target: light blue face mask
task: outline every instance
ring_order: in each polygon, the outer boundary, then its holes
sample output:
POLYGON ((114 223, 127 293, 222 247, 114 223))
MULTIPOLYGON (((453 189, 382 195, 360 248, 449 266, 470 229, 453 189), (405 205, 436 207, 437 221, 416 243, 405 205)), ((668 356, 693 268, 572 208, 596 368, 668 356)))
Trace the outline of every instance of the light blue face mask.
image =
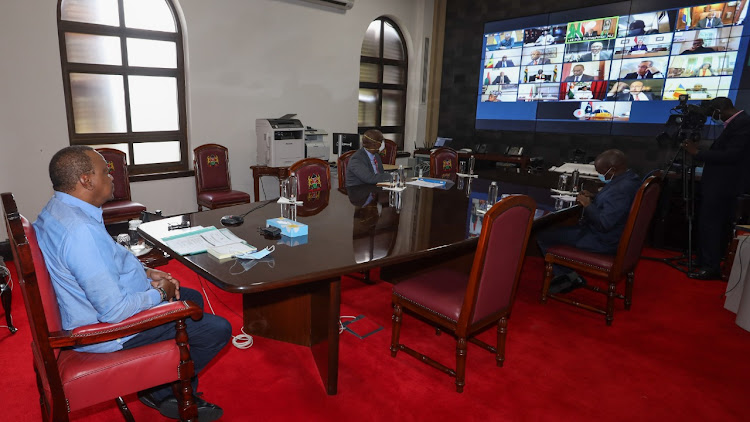
POLYGON ((234 275, 238 275, 248 271, 257 265, 261 263, 266 263, 270 269, 275 267, 275 260, 273 256, 267 256, 260 259, 237 259, 229 270, 230 274, 234 275), (234 270, 238 263, 242 269, 240 270, 234 270))
POLYGON ((611 168, 604 173, 606 174, 599 174, 598 177, 600 181, 606 184, 611 182, 612 179, 606 179, 606 175, 613 169, 611 168))
POLYGON ((261 250, 254 252, 248 252, 241 254, 235 256, 235 258, 244 259, 258 260, 263 258, 271 253, 275 250, 275 244, 265 248, 261 250))

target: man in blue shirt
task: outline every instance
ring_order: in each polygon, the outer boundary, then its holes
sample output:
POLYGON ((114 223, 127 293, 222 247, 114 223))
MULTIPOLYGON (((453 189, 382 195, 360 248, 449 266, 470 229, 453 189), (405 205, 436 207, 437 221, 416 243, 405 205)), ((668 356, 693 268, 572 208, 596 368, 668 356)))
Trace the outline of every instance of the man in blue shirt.
MULTIPOLYGON (((569 245, 585 251, 612 255, 616 253, 620 238, 624 230, 632 203, 641 184, 640 178, 627 167, 627 162, 623 152, 612 149, 601 153, 594 162, 599 178, 606 185, 596 194, 583 190, 576 199, 583 207, 583 216, 578 225, 559 228, 539 233, 537 239, 542 255, 546 254, 548 248, 555 245, 569 245)), ((555 276, 550 285, 549 293, 566 293, 585 284, 585 280, 576 273, 562 266, 552 266, 555 276)))
MULTIPOLYGON (((180 287, 179 282, 168 273, 143 267, 136 257, 109 236, 103 223, 101 206, 113 196, 114 187, 107 163, 101 155, 88 146, 70 146, 54 154, 49 166, 49 172, 55 193, 33 224, 58 301, 63 329, 71 330, 81 326, 100 322, 116 323, 163 302, 180 299, 193 301, 203 308, 202 294, 194 290, 180 287)), ((186 320, 190 350, 196 374, 226 345, 231 335, 231 326, 224 318, 205 313, 200 321, 186 320)), ((174 323, 169 323, 140 333, 108 342, 75 348, 78 352, 103 353, 132 348, 174 338, 174 323)), ((171 385, 164 385, 139 394, 140 401, 170 418, 179 419, 177 401, 172 392, 171 385)), ((196 396, 200 421, 216 420, 224 413, 221 408, 196 396)), ((193 381, 193 390, 197 389, 197 376, 193 381)))
POLYGON ((362 148, 357 151, 351 156, 347 165, 346 174, 346 187, 361 185, 366 184, 373 185, 379 182, 390 182, 390 175, 385 172, 379 152, 385 148, 384 138, 382 134, 379 130, 371 129, 364 133, 362 139, 362 148))

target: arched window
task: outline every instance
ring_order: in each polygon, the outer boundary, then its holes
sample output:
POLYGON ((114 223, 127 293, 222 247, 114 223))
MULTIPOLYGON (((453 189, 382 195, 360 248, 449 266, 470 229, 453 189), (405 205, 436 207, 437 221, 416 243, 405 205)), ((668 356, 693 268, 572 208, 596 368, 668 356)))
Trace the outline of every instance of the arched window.
POLYGON ((58 31, 70 144, 77 145, 105 146, 122 150, 127 154, 131 175, 184 171, 188 170, 188 159, 183 46, 181 25, 171 0, 60 0, 58 10, 58 31))
POLYGON ((401 31, 395 23, 388 18, 380 17, 372 22, 367 29, 361 48, 358 117, 358 130, 360 134, 372 128, 381 130, 386 138, 397 142, 400 151, 404 146, 404 128, 406 104, 407 74, 408 55, 401 31))

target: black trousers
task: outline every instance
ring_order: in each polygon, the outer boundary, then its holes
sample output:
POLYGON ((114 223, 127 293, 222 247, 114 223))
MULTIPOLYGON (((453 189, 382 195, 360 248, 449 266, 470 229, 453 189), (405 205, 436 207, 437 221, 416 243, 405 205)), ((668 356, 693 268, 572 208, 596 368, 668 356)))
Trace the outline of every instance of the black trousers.
POLYGON ((716 194, 711 192, 703 192, 702 201, 698 218, 698 262, 701 268, 715 273, 720 271, 720 263, 726 249, 731 229, 732 218, 737 200, 737 195, 716 194))
MULTIPOLYGON (((574 226, 566 226, 545 230, 537 234, 537 242, 543 256, 545 256, 550 247, 558 245, 565 245, 574 247, 578 247, 577 243, 584 232, 584 227, 579 224, 574 226)), ((615 254, 616 250, 602 246, 602 247, 593 249, 591 248, 578 248, 590 252, 608 254, 615 254)), ((553 267, 553 275, 556 277, 566 274, 572 271, 570 268, 555 264, 553 267)))
MULTIPOLYGON (((193 361, 196 375, 192 380, 193 392, 197 392, 198 382, 197 375, 216 355, 229 341, 231 337, 231 324, 222 317, 204 312, 203 318, 197 321, 187 318, 186 323, 190 353, 193 361)), ((170 322, 137 334, 137 335, 123 344, 123 349, 129 349, 166 340, 173 340, 175 336, 175 322, 170 322)), ((180 287, 180 300, 189 300, 194 302, 203 309, 204 303, 201 293, 192 289, 180 287)), ((157 403, 173 395, 171 384, 166 384, 150 392, 157 403)))

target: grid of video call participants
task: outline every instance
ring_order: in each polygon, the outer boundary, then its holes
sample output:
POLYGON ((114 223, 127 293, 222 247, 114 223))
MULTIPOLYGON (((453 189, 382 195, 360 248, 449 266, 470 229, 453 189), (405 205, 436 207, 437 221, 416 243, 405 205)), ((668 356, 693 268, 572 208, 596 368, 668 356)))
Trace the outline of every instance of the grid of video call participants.
POLYGON ((480 102, 576 102, 581 105, 573 113, 578 120, 601 120, 628 121, 634 101, 677 101, 680 95, 687 94, 691 100, 702 100, 728 95, 740 45, 746 11, 746 0, 621 16, 616 16, 486 34, 482 67, 480 102))

